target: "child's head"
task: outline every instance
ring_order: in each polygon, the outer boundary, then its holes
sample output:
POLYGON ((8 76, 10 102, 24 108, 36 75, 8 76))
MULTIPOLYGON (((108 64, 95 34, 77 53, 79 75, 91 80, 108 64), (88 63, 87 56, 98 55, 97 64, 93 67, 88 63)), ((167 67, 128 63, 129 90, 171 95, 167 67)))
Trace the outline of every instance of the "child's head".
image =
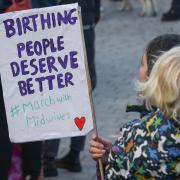
POLYGON ((167 51, 176 46, 180 45, 180 35, 174 34, 166 34, 157 37, 152 40, 151 41, 148 45, 146 49, 146 51, 143 57, 143 58, 139 74, 139 77, 141 81, 145 81, 150 74, 153 67, 158 58, 162 53, 167 51))
POLYGON ((139 84, 139 89, 142 93, 148 107, 154 106, 160 108, 168 117, 172 117, 177 120, 180 116, 180 47, 176 47, 166 52, 161 56, 160 56, 152 69, 152 71, 147 81, 139 84))

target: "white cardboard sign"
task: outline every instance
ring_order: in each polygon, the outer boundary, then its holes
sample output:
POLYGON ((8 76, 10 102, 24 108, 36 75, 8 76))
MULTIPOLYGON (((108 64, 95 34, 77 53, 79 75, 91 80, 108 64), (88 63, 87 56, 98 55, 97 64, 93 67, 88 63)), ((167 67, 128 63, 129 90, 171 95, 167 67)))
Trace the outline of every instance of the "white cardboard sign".
POLYGON ((93 128, 93 124, 91 108, 85 64, 85 57, 81 27, 80 12, 79 14, 78 4, 68 4, 70 5, 57 6, 45 8, 28 10, 4 14, 0 15, 0 40, 1 44, 0 49, 0 68, 3 91, 9 131, 10 138, 12 142, 24 142, 49 139, 65 137, 85 135, 93 128))

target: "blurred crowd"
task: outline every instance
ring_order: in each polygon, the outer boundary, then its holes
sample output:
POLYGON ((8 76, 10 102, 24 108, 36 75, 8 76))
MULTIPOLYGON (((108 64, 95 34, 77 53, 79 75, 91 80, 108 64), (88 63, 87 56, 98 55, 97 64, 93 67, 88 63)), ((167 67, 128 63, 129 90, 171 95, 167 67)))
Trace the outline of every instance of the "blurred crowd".
MULTIPOLYGON (((166 21, 172 21, 179 20, 180 18, 180 1, 178 0, 172 0, 171 6, 168 12, 164 13, 162 16, 161 20, 165 22, 166 21)), ((157 13, 157 4, 156 0, 139 0, 139 2, 142 6, 142 13, 140 14, 141 16, 148 15, 155 16, 157 13)), ((126 10, 131 11, 132 9, 132 7, 131 0, 110 0, 119 3, 119 5, 118 9, 122 11, 126 10)))

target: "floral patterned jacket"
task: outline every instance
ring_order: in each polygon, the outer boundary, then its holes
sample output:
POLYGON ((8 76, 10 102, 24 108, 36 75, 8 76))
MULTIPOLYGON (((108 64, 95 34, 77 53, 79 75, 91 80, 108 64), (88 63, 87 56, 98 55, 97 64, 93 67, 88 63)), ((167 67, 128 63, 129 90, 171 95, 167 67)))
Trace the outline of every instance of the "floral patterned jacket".
POLYGON ((123 179, 136 180, 171 180, 180 179, 180 123, 172 119, 167 119, 162 112, 158 110, 145 116, 141 119, 137 119, 132 121, 124 126, 120 130, 120 135, 116 142, 113 145, 109 156, 108 163, 105 167, 105 179, 112 180, 119 180, 123 179))

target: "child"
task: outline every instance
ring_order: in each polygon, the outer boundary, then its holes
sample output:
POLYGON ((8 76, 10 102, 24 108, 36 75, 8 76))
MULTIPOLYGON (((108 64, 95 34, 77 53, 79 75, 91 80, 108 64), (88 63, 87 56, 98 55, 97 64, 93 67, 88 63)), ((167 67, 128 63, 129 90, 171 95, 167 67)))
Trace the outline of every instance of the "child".
POLYGON ((148 53, 144 55, 143 61, 145 66, 142 72, 140 69, 140 79, 144 81, 140 83, 138 87, 141 92, 148 107, 154 106, 158 108, 156 111, 148 114, 141 119, 134 120, 123 126, 120 131, 120 136, 116 142, 112 145, 109 141, 97 137, 93 134, 90 144, 90 152, 93 159, 97 161, 100 157, 105 167, 105 179, 145 179, 149 178, 156 179, 175 179, 180 177, 180 172, 179 168, 180 162, 180 153, 179 146, 180 148, 179 136, 178 134, 180 130, 179 126, 180 120, 179 121, 180 113, 180 48, 177 47, 163 54, 155 64, 148 80, 146 74, 148 71, 148 53), (143 75, 143 72, 147 72, 143 75))
MULTIPOLYGON (((148 78, 152 69, 152 68, 160 55, 163 52, 165 52, 176 46, 180 45, 180 35, 174 34, 164 34, 166 35, 161 35, 151 40, 147 47, 142 59, 141 64, 139 71, 139 80, 142 81, 146 81, 148 78)), ((149 112, 145 106, 143 105, 128 105, 126 111, 127 112, 139 112, 141 115, 141 117, 149 112)), ((156 108, 152 109, 155 110, 156 110, 156 108)))

